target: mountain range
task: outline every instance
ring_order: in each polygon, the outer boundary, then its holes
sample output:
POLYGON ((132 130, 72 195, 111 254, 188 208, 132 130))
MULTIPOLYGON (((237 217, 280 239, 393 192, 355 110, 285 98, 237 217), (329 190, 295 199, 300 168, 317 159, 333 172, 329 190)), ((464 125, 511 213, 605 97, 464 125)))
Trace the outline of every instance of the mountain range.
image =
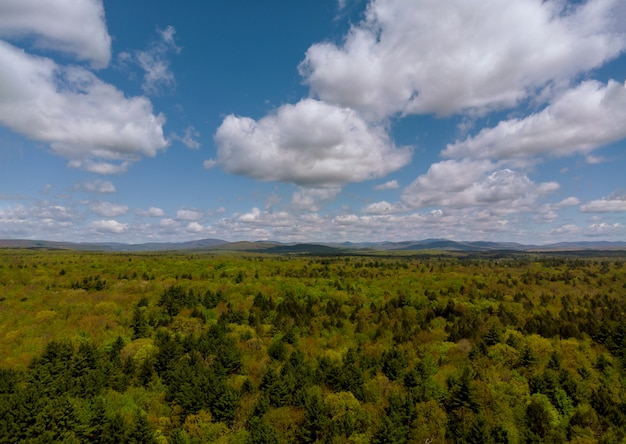
POLYGON ((506 242, 472 241, 455 241, 447 239, 429 239, 397 242, 329 243, 285 243, 270 241, 243 241, 233 242, 217 239, 203 239, 184 242, 166 243, 153 242, 136 244, 118 243, 82 243, 17 239, 0 239, 0 248, 55 249, 83 251, 122 252, 192 251, 235 251, 286 254, 292 253, 321 255, 328 254, 342 254, 361 250, 384 251, 417 251, 424 250, 470 252, 503 251, 534 252, 548 251, 611 250, 626 250, 626 242, 593 241, 565 242, 542 245, 529 245, 506 242))

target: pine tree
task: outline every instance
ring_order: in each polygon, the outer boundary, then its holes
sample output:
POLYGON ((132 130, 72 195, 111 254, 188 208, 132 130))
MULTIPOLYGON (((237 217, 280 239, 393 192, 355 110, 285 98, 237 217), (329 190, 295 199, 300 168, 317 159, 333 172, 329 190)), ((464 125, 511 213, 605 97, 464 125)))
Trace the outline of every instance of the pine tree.
POLYGON ((137 414, 135 421, 135 426, 131 431, 128 437, 128 442, 132 444, 156 444, 155 431, 148 421, 145 415, 137 414))
POLYGON ((298 441, 305 443, 313 443, 324 438, 327 432, 330 423, 326 406, 320 396, 316 393, 312 394, 313 395, 308 396, 305 402, 305 414, 303 423, 298 432, 298 441))
POLYGON ((252 417, 248 423, 248 430, 250 434, 247 439, 247 443, 252 444, 278 444, 279 442, 278 432, 261 417, 252 417))
POLYGON ((135 305, 133 309, 133 313, 131 323, 131 327, 133 331, 132 339, 137 339, 147 337, 149 328, 149 325, 144 313, 145 308, 135 305))

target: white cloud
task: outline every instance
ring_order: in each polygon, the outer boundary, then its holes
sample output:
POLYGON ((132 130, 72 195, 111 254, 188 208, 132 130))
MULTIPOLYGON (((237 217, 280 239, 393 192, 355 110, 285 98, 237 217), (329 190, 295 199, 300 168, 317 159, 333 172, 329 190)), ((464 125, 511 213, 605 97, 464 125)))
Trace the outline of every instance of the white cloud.
POLYGON ((399 184, 398 184, 397 180, 386 181, 385 183, 374 186, 375 191, 376 190, 390 190, 399 188, 399 184))
POLYGON ((506 2, 499 0, 451 0, 444 2, 421 0, 374 0, 369 4, 364 21, 353 27, 340 46, 330 43, 318 43, 309 48, 299 69, 314 94, 326 101, 359 110, 373 118, 381 118, 396 113, 435 113, 444 115, 472 109, 480 111, 514 106, 537 90, 554 82, 566 82, 578 74, 600 66, 620 53, 626 46, 626 39, 617 27, 624 18, 618 0, 590 0, 583 4, 574 5, 559 1, 521 0, 506 2))
POLYGON ((87 181, 74 187, 75 190, 84 190, 90 192, 103 193, 101 194, 109 193, 113 193, 117 191, 113 183, 109 181, 99 180, 93 180, 91 181, 87 181))
POLYGON ((590 228, 595 229, 601 230, 608 229, 621 229, 625 227, 625 225, 621 223, 596 223, 598 224, 594 224, 590 225, 590 228))
POLYGON ((73 209, 65 206, 43 201, 33 203, 29 208, 22 205, 5 208, 0 207, 0 237, 15 237, 32 238, 37 235, 40 240, 42 238, 49 239, 72 228, 80 219, 80 215, 73 209), (40 233, 45 233, 44 237, 40 233))
POLYGON ((226 117, 214 136, 218 149, 217 161, 227 172, 246 175, 258 180, 290 182, 303 186, 336 186, 349 182, 358 182, 383 176, 404 166, 410 161, 411 153, 408 148, 395 148, 383 126, 370 126, 354 111, 347 108, 336 107, 317 100, 305 99, 294 105, 283 105, 276 112, 257 121, 249 118, 231 115, 226 117))
POLYGON ((167 229, 174 229, 178 227, 179 226, 178 222, 170 218, 164 218, 159 222, 159 226, 162 228, 167 229))
POLYGON ((594 81, 586 81, 565 93, 543 110, 525 118, 502 121, 495 127, 481 130, 476 136, 448 145, 442 154, 447 157, 458 158, 462 157, 507 159, 528 157, 538 155, 564 156, 576 153, 587 153, 598 147, 626 137, 626 85, 610 80, 606 86, 594 81))
POLYGON ((200 232, 204 231, 204 227, 197 222, 191 222, 187 225, 186 230, 186 231, 194 233, 200 233, 200 232))
POLYGON ((124 64, 131 62, 137 64, 144 72, 142 88, 146 94, 157 94, 176 85, 175 78, 170 66, 170 55, 179 53, 181 49, 176 45, 175 38, 176 29, 172 26, 169 26, 163 30, 157 30, 159 38, 151 44, 147 50, 141 51, 136 51, 132 53, 124 52, 120 54, 120 61, 124 64))
POLYGON ((90 209, 95 213, 100 216, 105 217, 114 217, 124 215, 128 212, 128 206, 124 205, 117 204, 110 202, 106 202, 96 202, 90 205, 90 209))
POLYGON ((582 231, 581 227, 574 224, 564 224, 551 230, 550 233, 551 235, 562 236, 568 236, 579 235, 582 231))
POLYGON ((50 203, 46 201, 38 202, 29 208, 28 212, 28 216, 33 217, 38 219, 51 220, 59 222, 67 222, 75 220, 80 216, 73 209, 63 205, 59 205, 54 203, 50 203))
POLYGON ((217 165, 217 161, 214 159, 208 159, 203 162, 203 168, 208 170, 213 168, 217 165))
POLYGON ((588 153, 585 157, 585 162, 588 164, 593 165, 603 163, 607 161, 606 157, 593 155, 588 153))
POLYGON ((386 201, 382 201, 374 203, 368 205, 362 209, 362 212, 366 214, 373 214, 378 215, 399 213, 407 211, 407 207, 402 203, 390 203, 386 201))
POLYGON ((271 211, 263 211, 258 208, 252 208, 249 212, 220 220, 214 227, 217 231, 217 237, 232 239, 276 239, 288 242, 316 241, 327 242, 342 242, 348 240, 358 242, 377 240, 401 241, 409 239, 421 239, 431 237, 444 237, 460 240, 469 240, 492 239, 494 233, 507 240, 529 239, 528 225, 520 223, 516 215, 502 215, 492 212, 488 208, 456 209, 438 209, 422 213, 394 214, 370 214, 360 215, 348 213, 333 216, 310 213, 301 214, 271 211))
POLYGON ((50 143, 53 152, 70 160, 70 166, 81 168, 98 173, 122 172, 128 168, 128 162, 136 161, 142 156, 152 157, 168 146, 161 129, 166 119, 161 115, 153 115, 151 102, 143 97, 128 98, 113 86, 102 82, 90 72, 80 67, 61 67, 49 59, 32 56, 0 40, 0 123, 34 140, 50 143))
POLYGON ((598 213, 621 212, 626 212, 626 195, 613 198, 605 198, 591 201, 585 204, 581 205, 580 211, 586 213, 598 213))
POLYGON ((204 212, 202 210, 192 209, 182 209, 177 211, 176 219, 180 220, 191 221, 195 221, 200 220, 203 216, 204 212))
POLYGON ((161 208, 155 207, 151 207, 146 210, 137 210, 136 214, 139 216, 146 217, 162 217, 166 214, 165 213, 161 208))
POLYGON ((172 140, 177 140, 183 143, 187 147, 191 149, 199 149, 202 145, 196 140, 201 134, 192 126, 190 126, 185 129, 185 132, 183 136, 180 136, 174 133, 171 137, 172 140))
POLYGON ((35 36, 34 45, 41 48, 57 50, 74 55, 77 59, 90 61, 94 68, 101 68, 108 65, 111 57, 111 39, 106 28, 103 5, 101 0, 1 0, 0 5, 0 37, 17 38, 29 36, 35 36))
POLYGON ((73 208, 46 201, 38 201, 33 203, 28 208, 22 205, 6 208, 0 208, 0 219, 7 221, 22 222, 34 219, 48 221, 52 221, 60 223, 75 221, 81 217, 73 208))
POLYGON ((68 163, 68 167, 72 168, 81 169, 95 174, 108 175, 121 174, 127 172, 130 164, 127 160, 118 164, 109 162, 95 161, 89 159, 87 160, 70 160, 68 163))
POLYGON ((319 211, 322 208, 323 204, 336 198, 340 191, 340 187, 334 187, 330 188, 302 188, 293 194, 291 204, 294 209, 299 210, 303 210, 311 212, 319 211))
POLYGON ((99 220, 91 223, 90 226, 92 230, 98 233, 107 234, 121 234, 127 231, 129 226, 127 223, 121 223, 115 220, 99 220))
POLYGON ((458 161, 451 160, 433 164, 425 175, 419 177, 403 191, 402 198, 403 202, 415 208, 434 206, 458 208, 477 206, 493 206, 498 208, 502 211, 521 211, 534 204, 538 196, 554 191, 560 187, 557 183, 549 182, 537 184, 529 179, 525 174, 508 169, 498 169, 498 166, 488 161, 472 161, 468 160, 458 161))
POLYGON ((578 198, 574 197, 569 197, 561 201, 556 204, 556 208, 562 208, 571 206, 575 206, 580 204, 580 200, 578 198))
POLYGON ((612 223, 602 222, 600 223, 595 223, 590 225, 588 235, 593 237, 600 236, 604 237, 608 235, 623 235, 626 231, 626 226, 622 223, 612 223))

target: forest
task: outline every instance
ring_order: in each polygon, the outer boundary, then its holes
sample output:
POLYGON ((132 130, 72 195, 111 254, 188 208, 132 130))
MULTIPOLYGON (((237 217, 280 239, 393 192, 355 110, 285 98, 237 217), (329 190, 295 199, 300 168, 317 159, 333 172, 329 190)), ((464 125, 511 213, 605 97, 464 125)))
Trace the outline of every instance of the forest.
POLYGON ((206 443, 578 443, 626 443, 626 251, 597 254, 468 254, 436 251, 323 256, 214 252, 108 253, 0 248, 0 443, 206 443))

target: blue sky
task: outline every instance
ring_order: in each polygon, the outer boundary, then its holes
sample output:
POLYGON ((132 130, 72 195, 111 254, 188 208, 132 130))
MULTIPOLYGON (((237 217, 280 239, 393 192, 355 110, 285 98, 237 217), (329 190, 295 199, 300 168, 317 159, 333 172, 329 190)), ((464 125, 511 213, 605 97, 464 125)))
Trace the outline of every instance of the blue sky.
POLYGON ((626 240, 626 4, 620 0, 555 1, 447 0, 330 0, 310 2, 256 1, 205 2, 64 0, 3 0, 0 4, 0 237, 88 242, 122 242, 181 241, 204 238, 295 242, 386 241, 432 238, 505 241, 539 244, 584 240, 626 240))

